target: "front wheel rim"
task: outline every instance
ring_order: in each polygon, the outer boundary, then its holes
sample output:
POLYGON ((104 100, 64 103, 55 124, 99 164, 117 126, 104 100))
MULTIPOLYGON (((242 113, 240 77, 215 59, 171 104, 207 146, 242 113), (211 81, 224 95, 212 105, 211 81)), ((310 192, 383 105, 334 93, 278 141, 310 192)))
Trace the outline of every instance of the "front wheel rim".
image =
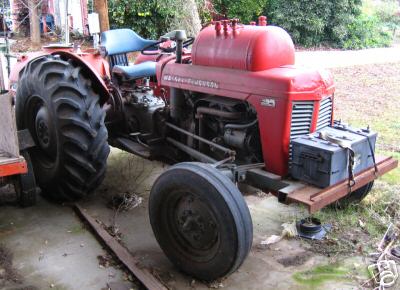
POLYGON ((173 198, 169 198, 166 203, 165 207, 167 211, 167 220, 170 236, 178 250, 186 257, 197 262, 203 262, 211 260, 217 254, 220 243, 218 224, 215 216, 210 207, 201 199, 192 193, 184 192, 174 193, 173 198))

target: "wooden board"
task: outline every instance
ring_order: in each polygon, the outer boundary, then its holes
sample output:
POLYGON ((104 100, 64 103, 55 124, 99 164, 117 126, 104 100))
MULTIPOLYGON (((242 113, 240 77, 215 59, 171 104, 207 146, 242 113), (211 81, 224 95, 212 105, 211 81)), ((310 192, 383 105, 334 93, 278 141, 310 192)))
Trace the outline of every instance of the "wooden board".
POLYGON ((138 267, 139 259, 131 255, 128 250, 123 246, 113 237, 93 218, 83 209, 78 205, 76 203, 75 208, 79 216, 88 222, 97 235, 117 257, 128 269, 147 289, 156 290, 168 290, 157 278, 152 275, 148 269, 138 267))
MULTIPOLYGON (((306 205, 311 213, 313 213, 347 195, 349 192, 348 180, 345 181, 330 187, 322 189, 310 185, 301 187, 292 191, 287 192, 287 203, 300 203, 306 205)), ((353 191, 372 181, 376 178, 397 167, 398 165, 398 161, 392 157, 377 157, 376 160, 378 171, 375 175, 375 169, 372 167, 358 174, 354 178, 355 183, 352 187, 353 191)))
POLYGON ((0 134, 0 152, 4 155, 10 158, 12 157, 17 158, 19 157, 19 151, 16 126, 14 108, 12 105, 12 97, 8 94, 0 94, 0 127, 1 125, 0 134))

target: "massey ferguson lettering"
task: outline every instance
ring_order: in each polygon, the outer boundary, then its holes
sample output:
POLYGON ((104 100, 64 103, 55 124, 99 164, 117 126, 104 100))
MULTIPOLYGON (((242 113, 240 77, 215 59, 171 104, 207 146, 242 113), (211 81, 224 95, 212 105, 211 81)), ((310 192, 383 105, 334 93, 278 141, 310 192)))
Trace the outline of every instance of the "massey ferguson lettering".
POLYGON ((165 75, 163 78, 164 81, 166 81, 184 84, 194 85, 194 86, 211 88, 216 89, 220 88, 219 87, 219 85, 217 82, 205 80, 196 79, 185 77, 169 75, 165 75))

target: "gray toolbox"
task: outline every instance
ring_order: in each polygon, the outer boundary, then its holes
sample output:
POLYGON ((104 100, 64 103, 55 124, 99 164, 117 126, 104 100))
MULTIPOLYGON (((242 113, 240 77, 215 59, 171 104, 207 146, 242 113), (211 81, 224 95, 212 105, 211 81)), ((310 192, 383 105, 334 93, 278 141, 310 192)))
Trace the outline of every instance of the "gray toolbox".
POLYGON ((374 153, 377 134, 367 129, 357 129, 338 123, 331 127, 326 127, 314 133, 299 137, 291 141, 292 149, 292 155, 290 171, 292 177, 301 181, 323 188, 333 185, 348 179, 350 175, 349 168, 351 149, 354 153, 353 158, 354 165, 350 167, 354 175, 370 167, 374 166, 374 153))

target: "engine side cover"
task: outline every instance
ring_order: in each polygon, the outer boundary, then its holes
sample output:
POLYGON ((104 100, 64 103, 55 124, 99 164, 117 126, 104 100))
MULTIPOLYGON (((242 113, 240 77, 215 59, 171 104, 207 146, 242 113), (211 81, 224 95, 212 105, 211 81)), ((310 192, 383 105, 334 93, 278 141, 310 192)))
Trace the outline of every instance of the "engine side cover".
POLYGON ((288 33, 282 28, 274 26, 256 26, 246 25, 228 26, 224 31, 217 25, 211 25, 201 31, 193 45, 192 52, 192 60, 194 65, 211 66, 215 67, 228 68, 251 71, 260 71, 285 65, 293 65, 295 61, 295 52, 292 40, 288 33))

